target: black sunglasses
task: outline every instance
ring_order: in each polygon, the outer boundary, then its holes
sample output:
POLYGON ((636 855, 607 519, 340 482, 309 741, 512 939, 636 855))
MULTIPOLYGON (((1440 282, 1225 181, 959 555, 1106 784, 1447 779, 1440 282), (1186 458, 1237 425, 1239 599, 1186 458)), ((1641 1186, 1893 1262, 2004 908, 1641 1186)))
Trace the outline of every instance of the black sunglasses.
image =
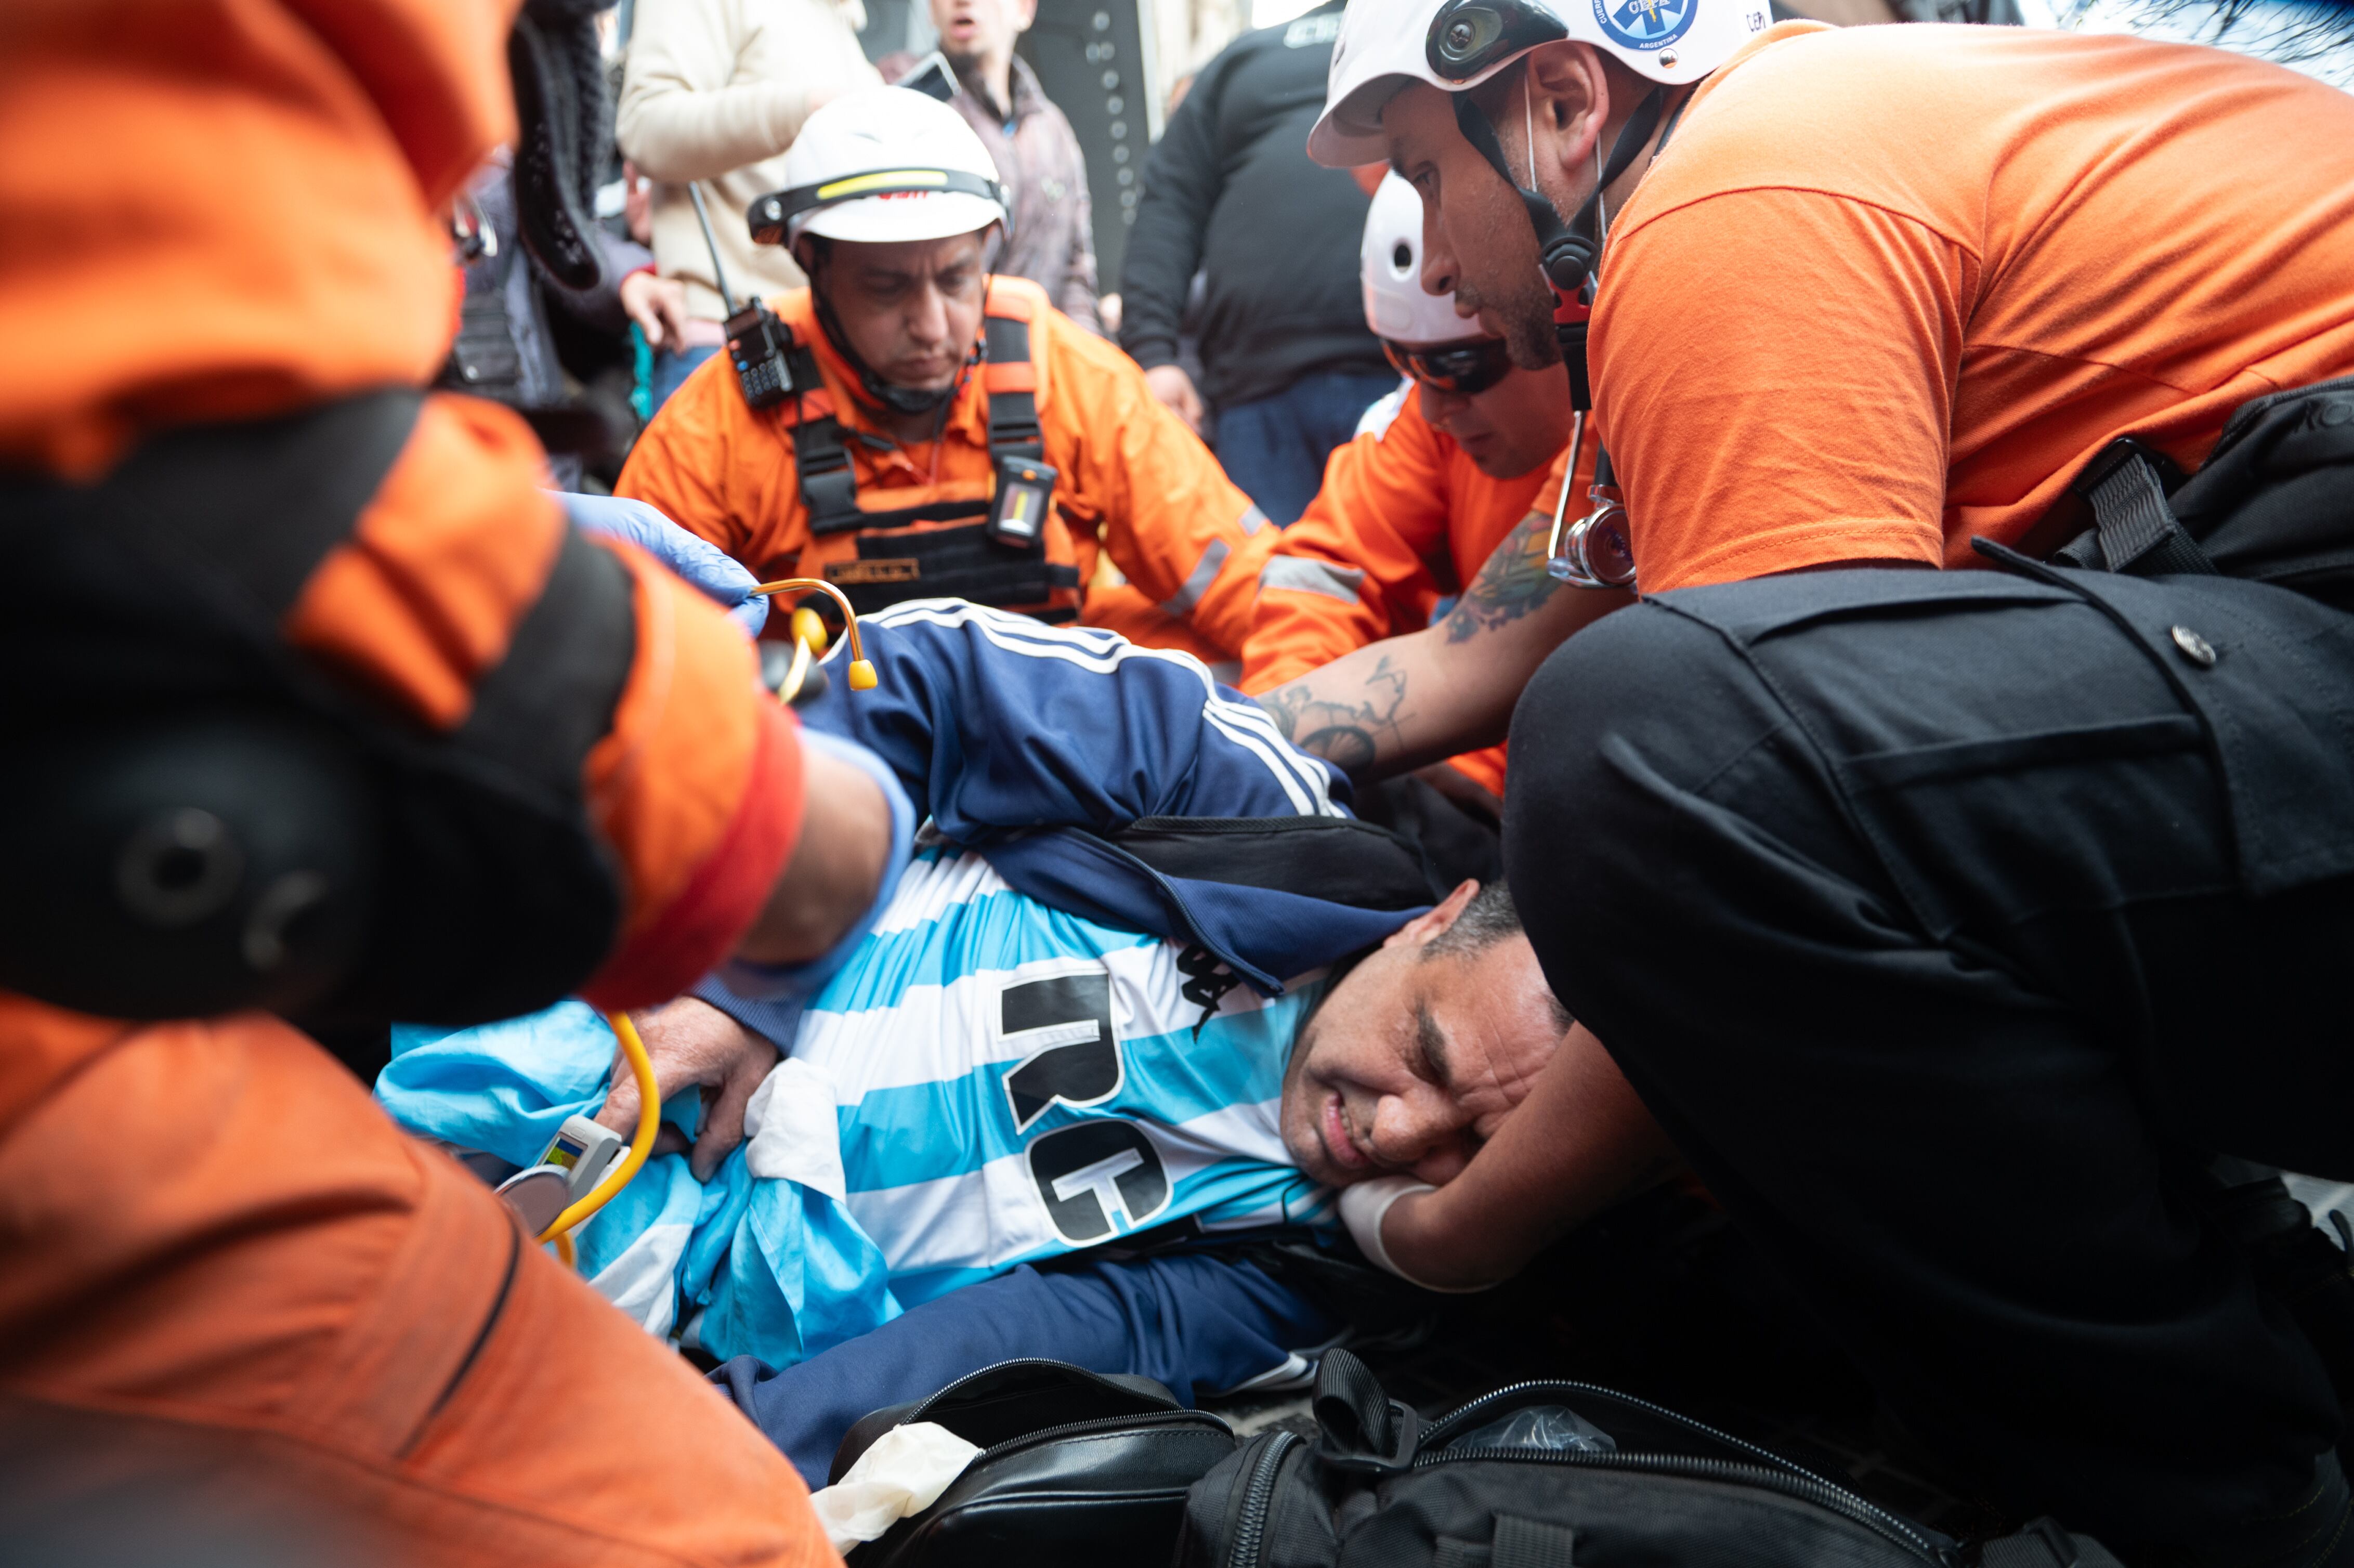
POLYGON ((1500 383, 1513 366, 1501 339, 1490 338, 1431 348, 1412 348, 1384 339, 1381 345, 1391 365, 1403 375, 1437 389, 1461 396, 1474 396, 1500 383))

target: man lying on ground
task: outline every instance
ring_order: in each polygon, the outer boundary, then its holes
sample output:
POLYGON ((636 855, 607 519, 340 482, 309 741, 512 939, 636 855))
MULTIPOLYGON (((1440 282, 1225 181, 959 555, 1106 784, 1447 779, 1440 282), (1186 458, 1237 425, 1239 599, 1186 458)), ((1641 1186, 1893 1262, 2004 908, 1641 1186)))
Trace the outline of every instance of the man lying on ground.
MULTIPOLYGON (((1037 1354, 1158 1377, 1183 1396, 1297 1372, 1344 1324, 1302 1277, 1338 1256, 1335 1187, 1447 1181, 1512 1109, 1565 1033, 1504 888, 1465 881, 1439 898, 1415 849, 1348 817, 1340 777, 1280 742, 1262 712, 1214 686, 1194 660, 949 600, 900 606, 864 622, 881 686, 854 695, 840 682, 803 714, 810 741, 860 763, 894 795, 903 857, 856 933, 825 959, 790 975, 735 969, 644 1021, 674 1146, 578 1234, 583 1271, 631 1315, 726 1361, 718 1381, 815 1480, 851 1421, 1001 1359, 1037 1354)), ((455 1034, 405 1031, 378 1094, 413 1129, 523 1163, 566 1118, 599 1105, 609 1126, 636 1125, 628 1077, 607 1101, 612 1040, 584 1006, 455 1034)), ((1596 1209, 1659 1170, 1657 1131, 1599 1056, 1593 1093, 1564 1136, 1591 1146, 1596 1209)))

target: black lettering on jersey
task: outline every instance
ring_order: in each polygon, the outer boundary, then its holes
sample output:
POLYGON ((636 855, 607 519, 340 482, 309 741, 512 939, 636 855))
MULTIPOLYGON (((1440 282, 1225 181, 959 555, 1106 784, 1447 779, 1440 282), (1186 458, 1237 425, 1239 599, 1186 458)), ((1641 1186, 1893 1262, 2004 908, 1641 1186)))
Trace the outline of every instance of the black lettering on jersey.
POLYGON ((1118 1042, 1113 1033, 1108 973, 1097 972, 1052 977, 1008 985, 1001 994, 1001 1034, 1007 1042, 1018 1044, 1020 1036, 1032 1035, 1038 1045, 1003 1079, 1017 1132, 1025 1130, 1058 1101, 1075 1107, 1102 1103, 1119 1091, 1123 1075, 1118 1042))
POLYGON ((1175 960, 1180 971, 1190 977, 1180 991, 1182 997, 1204 1010, 1193 1028, 1193 1037, 1197 1042, 1207 1022, 1214 1016, 1225 995, 1241 982, 1221 960, 1199 943, 1185 947, 1175 960))
POLYGON ((1156 1148, 1139 1127, 1123 1119, 1092 1119, 1040 1136, 1028 1147, 1028 1164, 1053 1225, 1064 1239, 1078 1245, 1100 1240, 1115 1233, 1115 1215, 1124 1217, 1129 1230, 1138 1229, 1168 1204, 1172 1186, 1156 1148))

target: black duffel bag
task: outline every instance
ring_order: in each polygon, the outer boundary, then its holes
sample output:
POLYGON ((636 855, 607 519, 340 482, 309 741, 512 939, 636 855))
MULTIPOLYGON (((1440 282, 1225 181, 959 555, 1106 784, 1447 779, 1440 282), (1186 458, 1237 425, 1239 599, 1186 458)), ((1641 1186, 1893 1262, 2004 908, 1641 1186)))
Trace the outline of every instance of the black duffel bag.
POLYGON ((837 1481, 885 1432, 906 1423, 933 1422, 984 1449, 928 1508, 847 1554, 854 1568, 940 1568, 1020 1563, 1025 1568, 1140 1568, 1167 1563, 1181 1528, 1189 1487, 1235 1450, 1234 1433, 1214 1414, 1183 1408, 1163 1385, 1144 1377, 1098 1374, 1059 1361, 1013 1360, 975 1372, 921 1401, 875 1412, 851 1427, 832 1461, 829 1481, 837 1481))
POLYGON ((1531 1382, 1506 1387, 1429 1424, 1385 1395, 1371 1372, 1348 1351, 1331 1351, 1320 1370, 1314 1407, 1319 1436, 1278 1431, 1257 1435, 1193 1487, 1178 1559, 1182 1568, 1583 1568, 1673 1563, 1682 1568, 2116 1568, 2106 1550, 2045 1520, 1967 1553, 1951 1538, 1876 1506, 1845 1487, 1761 1448, 1646 1402, 1574 1382, 1531 1382))
POLYGON ((2298 591, 2343 609, 2354 609, 2354 377, 2346 377, 2257 397, 2235 409, 2202 467, 2187 481, 2165 456, 2130 438, 2112 443, 2071 485, 2094 516, 2094 525, 2052 554, 2054 564, 2135 574, 2210 573, 2264 581, 2298 591))

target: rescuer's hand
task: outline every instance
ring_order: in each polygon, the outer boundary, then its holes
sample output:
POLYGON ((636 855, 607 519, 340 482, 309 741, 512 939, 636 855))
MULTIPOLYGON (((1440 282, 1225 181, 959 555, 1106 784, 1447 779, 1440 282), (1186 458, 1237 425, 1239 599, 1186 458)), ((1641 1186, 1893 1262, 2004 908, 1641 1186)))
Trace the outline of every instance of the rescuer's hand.
POLYGON ((1459 1174, 1444 1186, 1401 1192, 1384 1208, 1377 1231, 1385 1267, 1434 1290, 1476 1289, 1510 1277, 1541 1249, 1586 1219, 1662 1180, 1679 1167, 1675 1150, 1595 1035, 1582 1024, 1574 1024, 1532 1088, 1459 1174))
POLYGON ((1144 371, 1147 385, 1156 398, 1175 412, 1197 436, 1201 433, 1204 417, 1204 406, 1197 391, 1185 371, 1174 364, 1157 366, 1144 371))
MULTIPOLYGON (((745 1110, 753 1093, 777 1064, 780 1053, 770 1043, 699 999, 683 998, 661 1008, 632 1015, 651 1058, 661 1097, 665 1101, 691 1085, 702 1087, 704 1103, 697 1134, 689 1156, 691 1171, 698 1181, 707 1181, 744 1137, 745 1110)), ((635 1134, 640 1101, 633 1073, 617 1049, 611 1091, 595 1120, 625 1135, 635 1134)))
POLYGON ((684 285, 674 280, 663 279, 652 270, 638 270, 622 279, 619 291, 620 302, 627 316, 640 326, 650 347, 660 348, 683 334, 686 314, 684 285))
POLYGON ((673 522, 645 502, 616 497, 554 492, 575 527, 626 541, 653 556, 675 575, 726 609, 748 635, 757 637, 767 620, 768 600, 751 594, 759 580, 717 547, 673 522))

